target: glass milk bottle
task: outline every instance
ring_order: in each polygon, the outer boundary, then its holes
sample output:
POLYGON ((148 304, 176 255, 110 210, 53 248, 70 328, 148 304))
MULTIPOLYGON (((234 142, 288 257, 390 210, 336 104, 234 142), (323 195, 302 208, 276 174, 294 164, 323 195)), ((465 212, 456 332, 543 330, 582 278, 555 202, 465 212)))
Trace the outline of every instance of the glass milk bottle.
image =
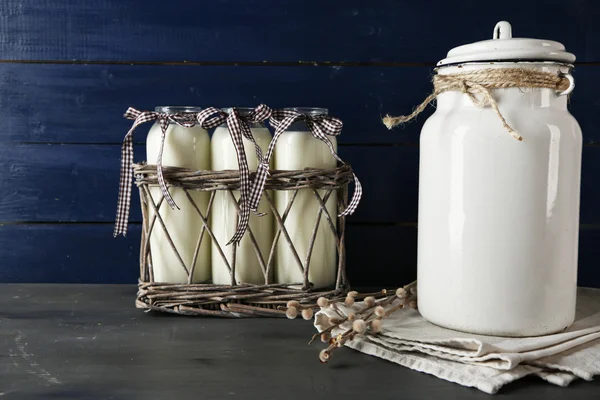
MULTIPOLYGON (((301 170, 308 167, 326 169, 331 169, 337 167, 337 162, 327 145, 313 136, 304 122, 295 122, 278 139, 274 151, 275 161, 274 170, 301 170)), ((300 189, 285 221, 285 227, 302 262, 306 265, 310 240, 315 226, 320 205, 311 189, 300 189)), ((337 265, 336 260, 337 255, 335 238, 325 216, 322 214, 310 260, 308 280, 317 288, 332 286, 335 282, 337 265)), ((277 243, 275 262, 275 278, 278 283, 302 283, 303 273, 298 266, 296 259, 282 234, 277 243)), ((294 194, 293 190, 275 191, 275 203, 279 214, 283 215, 294 194)), ((308 115, 327 115, 328 110, 320 108, 289 108, 289 110, 308 115)), ((334 191, 326 204, 327 209, 335 224, 337 213, 337 197, 334 191)), ((329 138, 337 151, 337 142, 335 137, 329 138)), ((322 198, 327 191, 319 189, 319 193, 322 198)))
MULTIPOLYGON (((234 234, 236 229, 237 215, 236 209, 231 197, 227 191, 220 190, 215 193, 211 214, 211 228, 230 266, 235 265, 235 279, 237 283, 251 283, 258 284, 265 283, 265 277, 257 254, 247 229, 244 236, 237 246, 233 244, 225 246, 234 234)), ((227 125, 223 124, 214 131, 211 141, 212 163, 212 170, 238 170, 239 166, 235 149, 227 125)), ((267 263, 273 240, 273 216, 266 199, 262 197, 257 212, 267 214, 260 217, 251 212, 249 223, 249 229, 251 229, 261 254, 264 266, 267 263)), ((214 284, 233 284, 227 264, 216 247, 218 243, 212 242, 212 279, 214 284)), ((272 135, 263 123, 250 123, 251 133, 263 152, 267 151, 272 135)), ((254 144, 244 137, 243 141, 249 169, 253 172, 257 170, 259 164, 254 144)), ((254 109, 248 108, 236 108, 241 116, 247 115, 254 109)), ((234 195, 237 201, 240 195, 239 191, 234 191, 234 195)))
POLYGON ((444 75, 479 73, 491 77, 518 68, 517 74, 546 72, 561 82, 564 89, 537 86, 533 83, 523 83, 522 87, 494 88, 491 92, 506 123, 523 138, 521 142, 510 135, 492 106, 478 107, 468 95, 460 91, 448 91, 438 95, 436 112, 424 124, 420 141, 420 162, 418 240, 418 277, 419 309, 422 315, 434 324, 462 331, 503 336, 537 336, 561 331, 573 322, 575 313, 582 137, 579 125, 567 109, 568 95, 573 88, 573 78, 569 75, 575 58, 559 42, 531 39, 513 39, 510 24, 500 21, 494 32, 494 39, 458 47, 450 51, 447 58, 438 63, 437 74, 444 75))
MULTIPOLYGON (((172 209, 164 199, 159 210, 161 216, 178 253, 189 271, 196 256, 192 283, 204 282, 210 280, 210 239, 206 231, 203 236, 202 243, 196 255, 196 247, 201 233, 202 223, 196 211, 182 189, 170 187, 169 192, 179 209, 172 209)), ((163 166, 181 167, 196 170, 210 170, 210 143, 207 131, 198 125, 188 128, 171 123, 166 133, 162 161, 163 166)), ((169 244, 162 226, 156 221, 150 236, 150 249, 155 282, 180 283, 188 283, 188 277, 178 257, 169 244)), ((161 143, 161 127, 157 121, 150 129, 147 139, 147 159, 149 163, 156 163, 161 143)), ((202 213, 206 215, 210 193, 190 190, 189 193, 202 213)), ((196 113, 202 110, 197 107, 182 107, 160 106, 154 110, 159 113, 196 113)), ((149 187, 150 192, 155 203, 163 196, 160 187, 149 187)), ((155 214, 152 206, 148 206, 149 222, 153 219, 155 214)))

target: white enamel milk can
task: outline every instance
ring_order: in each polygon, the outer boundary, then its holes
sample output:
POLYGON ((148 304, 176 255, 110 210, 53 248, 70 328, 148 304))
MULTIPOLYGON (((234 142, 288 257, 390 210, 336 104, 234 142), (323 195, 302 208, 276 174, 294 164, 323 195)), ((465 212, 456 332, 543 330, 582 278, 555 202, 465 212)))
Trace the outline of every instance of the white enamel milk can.
POLYGON ((575 56, 567 52, 562 44, 547 40, 513 38, 510 23, 500 22, 495 26, 493 39, 453 48, 435 70, 433 97, 437 98, 437 109, 423 127, 420 142, 420 162, 418 236, 418 300, 420 313, 432 323, 460 331, 503 336, 535 336, 561 331, 572 323, 575 315, 582 136, 579 125, 567 108, 568 98, 574 87, 571 71, 575 56))

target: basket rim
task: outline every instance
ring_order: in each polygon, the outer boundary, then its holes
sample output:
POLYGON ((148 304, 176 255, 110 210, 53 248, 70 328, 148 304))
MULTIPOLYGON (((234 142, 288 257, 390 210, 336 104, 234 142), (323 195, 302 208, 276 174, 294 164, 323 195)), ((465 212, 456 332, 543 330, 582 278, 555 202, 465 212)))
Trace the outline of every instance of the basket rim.
MULTIPOLYGON (((162 168, 165 175, 169 172, 174 173, 178 172, 185 173, 193 173, 198 176, 209 175, 234 175, 239 177, 240 173, 238 169, 212 170, 198 170, 180 167, 168 166, 163 165, 162 168)), ((319 172, 332 173, 349 172, 353 171, 351 165, 346 163, 344 164, 340 163, 336 168, 320 168, 308 167, 303 169, 291 170, 269 169, 269 174, 294 174, 306 172, 319 172)), ((150 164, 145 161, 132 164, 133 171, 138 174, 149 173, 156 173, 157 165, 155 164, 150 164)), ((250 171, 251 176, 252 175, 256 174, 256 171, 250 171)))

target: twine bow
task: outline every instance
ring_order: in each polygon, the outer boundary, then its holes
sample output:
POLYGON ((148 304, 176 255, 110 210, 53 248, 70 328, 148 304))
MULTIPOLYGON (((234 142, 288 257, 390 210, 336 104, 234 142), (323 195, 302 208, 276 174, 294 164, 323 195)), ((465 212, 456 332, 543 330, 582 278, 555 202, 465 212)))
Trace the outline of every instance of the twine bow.
MULTIPOLYGON (((212 107, 204 109, 196 115, 198 122, 204 129, 211 129, 226 123, 236 152, 240 174, 240 192, 238 221, 236 231, 233 236, 227 244, 238 243, 242 238, 249 224, 250 207, 248 201, 250 193, 250 186, 249 169, 243 143, 243 137, 252 142, 255 148, 257 158, 260 166, 264 164, 264 158, 260 147, 252 135, 249 123, 260 123, 270 118, 272 111, 268 106, 261 104, 253 110, 247 115, 242 116, 235 107, 229 114, 222 110, 212 107)), ((254 208, 252 211, 258 211, 254 208)))
POLYGON ((132 167, 134 159, 133 140, 133 133, 138 126, 144 123, 152 121, 158 121, 161 128, 161 140, 158 158, 156 162, 159 185, 163 195, 171 208, 176 208, 177 206, 170 194, 163 176, 162 165, 162 158, 166 133, 169 123, 174 123, 186 127, 193 127, 196 123, 195 114, 191 113, 183 113, 171 114, 148 111, 140 111, 131 107, 125 112, 124 117, 134 121, 132 126, 124 138, 121 153, 121 162, 120 183, 115 227, 113 235, 116 237, 121 233, 124 237, 127 231, 130 208, 133 173, 132 167))
POLYGON ((499 109, 498 104, 492 93, 492 89, 517 88, 548 88, 561 92, 567 90, 570 85, 569 79, 563 75, 530 69, 518 68, 490 68, 455 74, 435 75, 433 79, 434 90, 411 114, 404 116, 392 117, 388 115, 382 121, 389 129, 411 120, 424 111, 427 106, 442 93, 450 91, 458 91, 467 94, 476 107, 492 107, 504 127, 513 138, 522 141, 523 137, 509 125, 499 109))
MULTIPOLYGON (((312 135, 326 144, 337 161, 343 164, 346 164, 337 154, 333 145, 327 136, 337 136, 341 133, 343 125, 341 120, 327 115, 310 116, 289 110, 277 110, 272 112, 269 122, 275 129, 275 131, 266 153, 259 165, 255 180, 250 193, 249 200, 249 206, 252 211, 257 211, 258 207, 269 173, 269 164, 277 141, 283 132, 296 121, 304 121, 312 135)), ((355 190, 351 201, 348 206, 340 215, 350 215, 354 213, 360 201, 362 194, 362 186, 354 173, 355 190)))

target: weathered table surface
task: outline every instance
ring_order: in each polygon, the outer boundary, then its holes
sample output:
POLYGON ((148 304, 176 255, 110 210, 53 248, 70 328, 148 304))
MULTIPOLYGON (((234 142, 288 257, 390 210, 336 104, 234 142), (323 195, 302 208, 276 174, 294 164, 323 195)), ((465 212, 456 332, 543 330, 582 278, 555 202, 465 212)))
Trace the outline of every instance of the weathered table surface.
MULTIPOLYGON (((10 399, 213 399, 228 398, 255 399, 455 399, 482 399, 490 397, 474 389, 466 388, 347 349, 336 352, 328 365, 319 364, 317 356, 320 345, 306 346, 314 328, 307 321, 271 319, 226 319, 198 318, 144 313, 134 308, 135 287, 126 285, 6 285, 0 285, 0 332, 2 336, 0 356, 0 397, 10 399)), ((505 387, 499 395, 519 399, 600 399, 600 379, 593 382, 578 381, 567 388, 555 387, 534 377, 505 387)))

